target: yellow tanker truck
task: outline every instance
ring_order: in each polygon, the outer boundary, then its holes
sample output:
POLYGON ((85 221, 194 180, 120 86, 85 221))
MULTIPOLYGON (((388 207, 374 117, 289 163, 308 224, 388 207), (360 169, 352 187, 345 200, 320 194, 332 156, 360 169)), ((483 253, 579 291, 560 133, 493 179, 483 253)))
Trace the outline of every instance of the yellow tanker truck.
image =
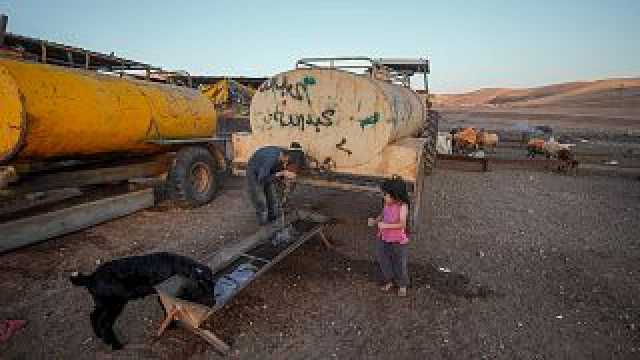
MULTIPOLYGON (((9 250, 76 230, 153 205, 158 193, 189 207, 205 204, 215 197, 227 165, 224 140, 216 137, 217 120, 215 106, 200 92, 187 86, 172 84, 172 76, 183 76, 141 63, 91 51, 5 32, 3 24, 0 28, 0 234, 0 252, 9 250), (142 181, 151 178, 157 192, 147 189, 98 200, 89 191, 94 185, 142 181), (47 209, 55 203, 81 194, 89 196, 92 202, 61 209, 47 209), (166 175, 166 181, 157 181, 159 175, 166 175)), ((1 22, 6 23, 6 17, 0 17, 1 22)))
POLYGON ((175 188, 175 194, 185 203, 199 205, 210 201, 215 194, 218 183, 216 173, 224 164, 222 150, 210 145, 216 131, 216 112, 211 102, 197 91, 189 88, 124 78, 87 71, 0 57, 0 165, 16 165, 47 162, 55 162, 72 159, 111 159, 178 151, 169 171, 169 180, 175 188))

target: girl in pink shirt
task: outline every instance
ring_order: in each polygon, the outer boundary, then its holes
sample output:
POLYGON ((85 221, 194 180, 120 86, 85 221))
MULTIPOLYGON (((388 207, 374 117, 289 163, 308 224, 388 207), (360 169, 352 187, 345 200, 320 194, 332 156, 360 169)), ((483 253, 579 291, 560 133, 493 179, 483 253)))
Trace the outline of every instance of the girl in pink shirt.
POLYGON ((394 281, 398 287, 398 296, 406 296, 409 283, 407 264, 407 249, 409 240, 406 232, 409 198, 405 184, 400 178, 392 178, 391 180, 387 180, 380 186, 384 196, 384 207, 382 212, 377 218, 368 220, 371 226, 378 224, 378 238, 376 242, 376 255, 384 280, 384 284, 381 289, 385 292, 391 290, 394 281))

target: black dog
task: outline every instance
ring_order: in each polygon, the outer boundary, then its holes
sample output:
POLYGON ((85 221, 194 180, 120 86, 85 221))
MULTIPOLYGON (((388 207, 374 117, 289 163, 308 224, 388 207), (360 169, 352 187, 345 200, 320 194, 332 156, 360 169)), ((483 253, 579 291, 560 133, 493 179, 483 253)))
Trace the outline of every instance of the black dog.
POLYGON ((129 300, 141 298, 156 292, 154 286, 159 284, 175 275, 180 275, 192 280, 205 289, 208 293, 213 294, 213 273, 208 267, 189 258, 171 253, 162 252, 113 260, 98 267, 94 273, 88 276, 75 274, 69 278, 74 285, 86 287, 93 297, 95 307, 90 316, 92 327, 96 335, 115 350, 121 349, 122 345, 115 335, 113 328, 115 321, 129 300))

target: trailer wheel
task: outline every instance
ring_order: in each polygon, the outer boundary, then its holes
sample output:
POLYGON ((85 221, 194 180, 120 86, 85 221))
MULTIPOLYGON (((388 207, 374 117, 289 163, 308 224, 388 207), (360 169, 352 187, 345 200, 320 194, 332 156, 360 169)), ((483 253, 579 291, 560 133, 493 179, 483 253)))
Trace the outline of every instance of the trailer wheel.
POLYGON ((421 159, 422 163, 421 165, 425 171, 424 175, 430 175, 435 165, 437 155, 436 152, 436 144, 437 140, 439 117, 441 116, 435 111, 429 110, 428 114, 427 121, 423 135, 427 140, 422 150, 421 159))
POLYGON ((426 139, 425 143, 420 152, 418 159, 416 183, 415 183, 412 202, 410 205, 410 227, 413 233, 419 238, 423 235, 423 230, 422 226, 424 219, 426 182, 425 178, 431 174, 435 166, 437 156, 436 153, 436 145, 438 129, 439 115, 436 111, 429 111, 429 115, 423 132, 422 137, 426 139))
POLYGON ((182 206, 187 207, 195 207, 203 205, 211 201, 215 196, 219 187, 219 180, 217 174, 217 169, 215 161, 212 155, 206 148, 197 146, 191 146, 180 149, 177 154, 173 165, 170 170, 168 179, 170 195, 175 200, 182 206))

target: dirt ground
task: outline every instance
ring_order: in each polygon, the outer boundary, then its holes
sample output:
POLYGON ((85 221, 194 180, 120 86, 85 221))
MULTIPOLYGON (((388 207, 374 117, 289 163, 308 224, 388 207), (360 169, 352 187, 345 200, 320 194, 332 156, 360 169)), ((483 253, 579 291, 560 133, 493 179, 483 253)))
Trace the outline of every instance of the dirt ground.
MULTIPOLYGON (((640 222, 640 181, 623 177, 571 176, 529 171, 496 171, 484 173, 437 169, 428 182, 430 192, 422 236, 415 236, 410 249, 410 270, 412 281, 408 299, 378 291, 373 249, 374 236, 365 219, 377 211, 381 200, 371 195, 301 188, 296 201, 339 219, 327 233, 338 246, 330 251, 316 241, 310 241, 242 292, 229 306, 205 324, 233 346, 232 359, 330 359, 334 358, 415 359, 564 359, 603 358, 632 359, 640 357, 640 246, 637 229, 640 222)), ((154 336, 163 314, 155 295, 129 304, 117 323, 116 330, 127 343, 124 350, 114 352, 93 337, 88 317, 92 304, 87 292, 71 286, 67 279, 72 270, 92 271, 98 262, 116 257, 161 250, 172 251, 203 259, 220 247, 257 230, 254 217, 244 193, 244 179, 231 178, 215 202, 191 211, 164 205, 31 247, 0 255, 0 319, 27 319, 28 325, 0 348, 0 359, 211 359, 222 358, 200 340, 178 327, 157 340, 154 336)))

